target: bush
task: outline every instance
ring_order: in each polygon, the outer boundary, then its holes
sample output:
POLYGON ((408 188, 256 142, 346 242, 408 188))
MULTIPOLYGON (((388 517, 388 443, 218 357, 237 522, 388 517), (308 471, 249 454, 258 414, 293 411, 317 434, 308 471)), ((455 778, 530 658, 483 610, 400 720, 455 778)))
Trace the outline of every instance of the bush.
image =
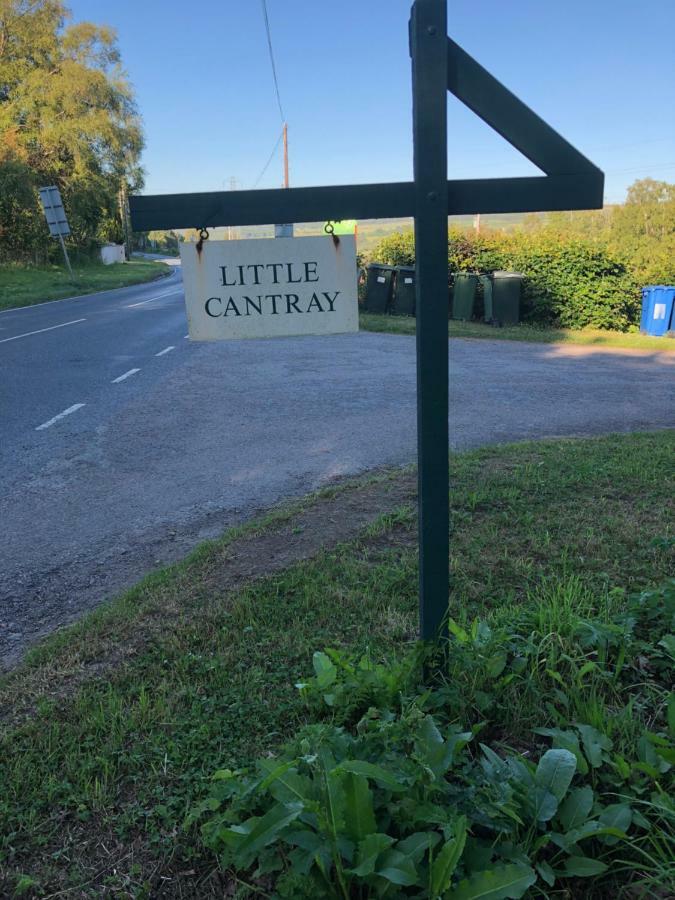
POLYGON ((389 265, 415 265, 415 250, 414 233, 411 229, 401 232, 396 232, 380 240, 371 254, 374 261, 389 265))
POLYGON ((522 272, 525 277, 523 296, 524 304, 524 320, 541 325, 556 325, 573 328, 592 327, 625 331, 640 320, 640 292, 637 284, 627 271, 625 265, 610 255, 607 250, 579 238, 565 239, 545 233, 519 234, 506 237, 487 237, 480 242, 472 259, 476 269, 491 271, 500 268, 522 272))
MULTIPOLYGON (((638 324, 640 315, 640 293, 638 283, 625 264, 613 256, 604 248, 581 238, 566 238, 547 232, 477 235, 455 229, 448 233, 448 265, 450 271, 490 272, 501 269, 522 272, 524 276, 522 320, 540 326, 559 326, 573 328, 591 327, 626 331, 638 324)), ((414 236, 412 230, 384 238, 372 252, 375 260, 393 265, 412 265, 415 260, 414 236)))

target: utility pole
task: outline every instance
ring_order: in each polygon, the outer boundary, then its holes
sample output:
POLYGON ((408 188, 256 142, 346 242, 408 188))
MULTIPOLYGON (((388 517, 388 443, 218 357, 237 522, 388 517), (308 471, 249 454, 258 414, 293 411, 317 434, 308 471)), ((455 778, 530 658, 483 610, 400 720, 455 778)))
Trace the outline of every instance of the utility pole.
MULTIPOLYGON (((287 124, 284 120, 283 129, 283 188, 288 189, 290 185, 289 182, 288 142, 288 131, 287 124)), ((275 224, 275 238, 286 237, 293 237, 293 224, 275 224)))
POLYGON ((284 121, 283 130, 283 150, 284 172, 284 177, 283 188, 289 188, 289 175, 288 152, 288 132, 287 123, 284 121))
POLYGON ((126 189, 126 185, 123 181, 118 192, 118 201, 121 225, 126 259, 129 260, 131 256, 131 231, 129 221, 128 205, 126 189))
MULTIPOLYGON (((229 183, 229 188, 231 192, 237 190, 237 180, 236 176, 230 176, 229 183)), ((232 226, 228 226, 228 240, 231 240, 236 237, 236 230, 232 226)))

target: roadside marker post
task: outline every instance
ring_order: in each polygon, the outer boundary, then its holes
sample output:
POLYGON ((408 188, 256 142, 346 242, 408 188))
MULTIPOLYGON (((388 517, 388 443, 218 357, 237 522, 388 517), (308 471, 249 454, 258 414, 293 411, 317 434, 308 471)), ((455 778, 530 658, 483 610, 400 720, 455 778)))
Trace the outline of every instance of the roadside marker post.
POLYGON ((442 636, 448 606, 449 574, 448 294, 447 215, 544 211, 603 208, 604 174, 448 37, 446 0, 414 0, 410 22, 410 53, 412 58, 414 182, 129 197, 134 231, 161 230, 354 219, 414 217, 416 248, 418 470, 419 474, 420 638, 428 641, 442 636), (459 99, 546 174, 532 177, 447 180, 447 90, 459 99))

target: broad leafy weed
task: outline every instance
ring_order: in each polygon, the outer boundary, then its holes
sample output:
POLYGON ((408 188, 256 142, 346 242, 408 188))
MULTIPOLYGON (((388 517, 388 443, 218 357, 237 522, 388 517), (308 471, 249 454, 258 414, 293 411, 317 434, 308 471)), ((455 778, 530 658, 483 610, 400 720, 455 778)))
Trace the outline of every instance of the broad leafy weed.
POLYGON ((333 650, 314 653, 314 677, 296 685, 307 703, 313 723, 302 727, 277 755, 261 759, 253 769, 216 771, 210 796, 189 815, 189 823, 201 822, 203 837, 224 866, 247 872, 261 886, 274 883, 279 896, 293 898, 414 897, 423 898, 518 898, 529 892, 534 896, 669 896, 675 889, 675 807, 671 795, 675 745, 675 694, 671 691, 675 646, 675 581, 628 598, 619 591, 595 599, 576 578, 547 585, 527 603, 463 625, 450 620, 447 652, 434 656, 420 647, 393 665, 374 661, 368 653, 356 659, 333 650))

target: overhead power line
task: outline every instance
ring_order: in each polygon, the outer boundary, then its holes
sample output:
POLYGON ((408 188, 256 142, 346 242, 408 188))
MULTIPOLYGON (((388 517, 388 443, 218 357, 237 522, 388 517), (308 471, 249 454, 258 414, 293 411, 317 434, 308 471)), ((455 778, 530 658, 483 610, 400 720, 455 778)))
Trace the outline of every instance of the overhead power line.
POLYGON ((654 163, 638 166, 633 166, 629 168, 613 170, 609 170, 604 173, 607 175, 638 173, 648 171, 664 169, 670 169, 675 167, 675 161, 669 161, 662 163, 654 163))
POLYGON ((282 130, 267 161, 261 171, 258 177, 253 185, 253 189, 255 189, 263 177, 267 170, 274 157, 276 152, 283 137, 283 130, 282 130))
POLYGON ((282 123, 285 122, 285 118, 281 100, 273 50, 267 6, 266 0, 261 0, 263 11, 270 59, 277 102, 281 118, 282 123))

